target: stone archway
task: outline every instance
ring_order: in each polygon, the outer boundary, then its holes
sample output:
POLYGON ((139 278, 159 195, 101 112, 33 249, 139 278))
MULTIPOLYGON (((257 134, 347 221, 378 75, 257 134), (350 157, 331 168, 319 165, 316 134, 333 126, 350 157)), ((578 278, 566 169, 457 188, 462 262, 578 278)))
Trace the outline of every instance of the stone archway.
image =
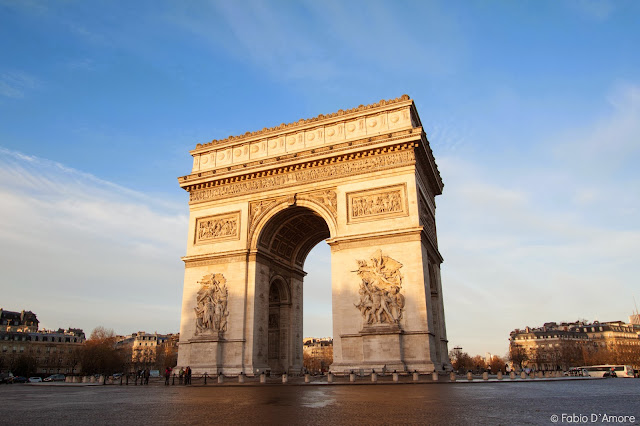
POLYGON ((302 366, 302 305, 304 262, 309 251, 323 239, 331 246, 332 301, 334 356, 333 370, 374 369, 434 371, 449 368, 445 323, 435 221, 435 196, 441 193, 443 185, 413 102, 406 96, 397 99, 298 122, 198 146, 191 153, 195 160, 192 173, 179 179, 181 186, 190 193, 189 243, 187 250, 178 365, 191 366, 194 372, 255 374, 264 370, 298 372, 302 366))
MULTIPOLYGON (((255 281, 256 301, 253 328, 255 360, 254 369, 276 372, 299 372, 303 365, 302 347, 303 331, 303 281, 306 274, 303 269, 305 260, 309 252, 320 242, 330 237, 330 231, 323 217, 310 208, 297 205, 282 205, 274 202, 270 210, 266 212, 264 219, 256 229, 257 235, 253 248, 255 255, 255 281), (266 359, 264 348, 264 323, 268 323, 266 359), (269 293, 268 308, 264 303, 261 295, 269 293), (275 359, 276 353, 279 361, 275 359)), ((321 211, 320 206, 314 206, 315 210, 321 211)))

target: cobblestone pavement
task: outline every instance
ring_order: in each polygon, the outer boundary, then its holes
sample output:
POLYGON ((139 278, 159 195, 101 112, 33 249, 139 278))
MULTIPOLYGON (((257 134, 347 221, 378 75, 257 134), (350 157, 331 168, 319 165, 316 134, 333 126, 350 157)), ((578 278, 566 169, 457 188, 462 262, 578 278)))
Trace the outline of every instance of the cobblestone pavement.
POLYGON ((53 385, 0 385, 1 406, 0 424, 17 425, 45 425, 78 424, 107 425, 130 424, 140 425, 243 424, 333 424, 541 424, 566 423, 579 424, 614 423, 612 415, 618 424, 640 424, 640 379, 607 379, 603 380, 582 380, 475 382, 401 384, 381 383, 366 385, 329 385, 261 384, 253 383, 240 386, 209 384, 205 386, 163 386, 159 381, 147 386, 87 386, 68 384, 53 385))

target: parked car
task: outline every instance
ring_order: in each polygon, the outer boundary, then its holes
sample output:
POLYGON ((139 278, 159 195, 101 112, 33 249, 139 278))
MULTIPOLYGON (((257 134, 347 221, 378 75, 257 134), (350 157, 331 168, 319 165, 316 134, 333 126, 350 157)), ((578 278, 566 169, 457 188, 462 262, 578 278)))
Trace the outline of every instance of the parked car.
POLYGON ((14 376, 13 381, 13 383, 25 383, 27 382, 27 378, 23 376, 14 376))
POLYGON ((63 374, 54 374, 44 378, 45 383, 46 382, 57 381, 65 381, 65 375, 63 374))
POLYGON ((9 384, 13 383, 13 377, 14 377, 12 373, 0 373, 0 383, 5 384, 9 384))
POLYGON ((28 380, 29 383, 41 383, 43 381, 41 377, 30 377, 28 380))

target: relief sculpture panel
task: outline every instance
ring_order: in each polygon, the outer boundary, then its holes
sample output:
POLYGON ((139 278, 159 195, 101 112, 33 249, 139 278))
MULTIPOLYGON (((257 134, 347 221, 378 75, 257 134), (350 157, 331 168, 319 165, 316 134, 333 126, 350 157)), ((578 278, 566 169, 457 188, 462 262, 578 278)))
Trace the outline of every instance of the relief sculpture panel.
POLYGON ((398 186, 389 187, 351 193, 347 193, 348 219, 348 223, 381 219, 399 216, 405 216, 409 213, 406 204, 406 189, 405 185, 396 185, 398 186))
POLYGON ((204 217, 196 219, 196 227, 195 244, 200 244, 224 240, 239 239, 240 217, 240 211, 227 214, 204 217))
POLYGON ((227 330, 227 318, 229 314, 227 307, 228 295, 228 290, 226 284, 226 280, 223 275, 218 273, 205 275, 199 283, 201 287, 196 296, 196 308, 194 308, 196 315, 196 328, 195 335, 219 335, 223 333, 227 330))
POLYGON ((381 250, 377 250, 369 261, 363 260, 357 260, 358 266, 357 274, 361 280, 359 292, 360 296, 359 303, 353 305, 361 311, 363 322, 363 327, 381 325, 398 325, 401 319, 405 303, 404 297, 400 292, 402 285, 402 276, 399 269, 403 266, 400 262, 382 254, 381 250))

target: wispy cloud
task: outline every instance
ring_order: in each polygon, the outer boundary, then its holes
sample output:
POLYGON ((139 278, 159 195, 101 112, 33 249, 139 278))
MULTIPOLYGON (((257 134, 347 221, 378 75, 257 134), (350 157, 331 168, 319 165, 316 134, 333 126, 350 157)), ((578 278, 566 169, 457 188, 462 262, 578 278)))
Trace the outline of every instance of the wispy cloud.
POLYGON ((0 241, 4 254, 2 260, 3 302, 6 309, 32 309, 46 325, 52 327, 73 325, 90 329, 102 324, 122 332, 131 332, 131 326, 152 330, 177 331, 180 316, 182 273, 179 257, 184 254, 184 237, 187 225, 187 217, 183 207, 157 201, 142 194, 47 160, 0 148, 0 210, 3 220, 0 224, 0 241), (154 309, 143 307, 154 304, 154 309))
MULTIPOLYGON (((338 78, 370 80, 373 68, 384 72, 396 71, 398 67, 405 67, 407 58, 411 58, 412 67, 428 75, 448 74, 458 65, 463 47, 454 22, 435 6, 422 8, 413 15, 420 15, 420 24, 431 29, 434 35, 420 42, 416 41, 415 27, 405 23, 406 15, 384 2, 347 3, 336 1, 317 2, 309 1, 299 2, 292 8, 287 2, 282 4, 253 1, 241 4, 221 1, 214 1, 196 11, 188 5, 179 7, 166 19, 180 27, 197 35, 209 44, 226 50, 240 60, 248 61, 280 79, 300 81, 309 80, 326 82, 338 78), (442 36, 457 45, 457 49, 443 49, 438 42, 442 36)), ((416 9, 422 6, 412 5, 416 9)))
POLYGON ((5 72, 0 74, 0 96, 3 96, 11 98, 23 98, 26 92, 39 86, 39 81, 34 77, 25 72, 13 71, 5 72))
POLYGON ((640 250, 640 227, 636 219, 640 206, 640 182, 634 165, 640 160, 637 136, 640 132, 640 114, 637 85, 626 85, 612 91, 609 110, 598 117, 586 119, 539 141, 540 163, 527 157, 501 171, 498 165, 499 158, 487 164, 452 153, 438 158, 438 164, 447 184, 444 195, 438 201, 438 220, 441 250, 445 258, 443 277, 449 336, 453 344, 464 343, 471 352, 489 351, 504 354, 509 331, 517 327, 540 325, 541 321, 588 319, 611 320, 626 319, 632 308, 628 301, 637 293, 637 280, 640 270, 636 255, 640 250), (486 335, 505 336, 505 343, 489 344, 484 340, 486 335))
POLYGON ((592 20, 600 21, 605 20, 611 16, 615 9, 615 3, 609 0, 572 0, 565 3, 567 6, 576 11, 581 15, 592 20))

